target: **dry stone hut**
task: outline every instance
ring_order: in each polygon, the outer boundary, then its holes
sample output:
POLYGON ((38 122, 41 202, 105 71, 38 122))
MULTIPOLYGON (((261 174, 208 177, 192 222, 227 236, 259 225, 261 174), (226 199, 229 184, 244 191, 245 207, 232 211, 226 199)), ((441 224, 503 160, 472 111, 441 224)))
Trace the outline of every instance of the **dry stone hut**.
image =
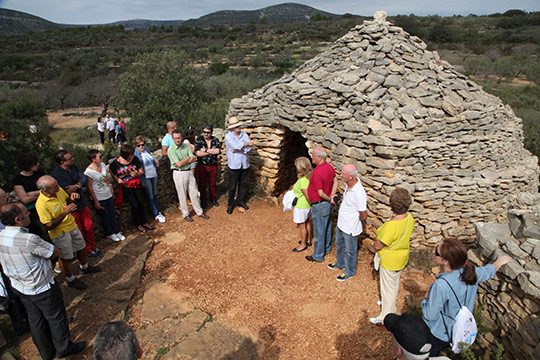
POLYGON ((404 186, 414 193, 412 211, 418 223, 412 246, 433 244, 448 235, 470 240, 475 234, 473 221, 502 221, 506 216, 509 195, 518 192, 538 192, 538 159, 524 149, 521 121, 500 99, 488 94, 432 51, 418 38, 391 24, 383 16, 358 26, 334 43, 329 50, 308 61, 291 74, 230 102, 228 118, 235 116, 243 123, 244 129, 258 145, 250 154, 256 180, 263 189, 276 195, 284 191, 295 181, 294 158, 308 154, 308 150, 320 145, 329 150, 331 162, 339 169, 346 163, 356 163, 368 195, 369 216, 377 225, 389 216, 388 197, 394 186, 404 186))

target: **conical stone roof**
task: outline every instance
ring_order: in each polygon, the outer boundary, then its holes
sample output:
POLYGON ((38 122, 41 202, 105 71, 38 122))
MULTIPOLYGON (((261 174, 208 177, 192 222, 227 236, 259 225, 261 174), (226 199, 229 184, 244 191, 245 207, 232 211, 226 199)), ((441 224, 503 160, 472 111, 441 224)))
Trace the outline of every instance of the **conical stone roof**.
POLYGON ((429 51, 424 41, 385 21, 366 21, 332 44, 329 50, 306 62, 291 74, 231 102, 228 117, 237 117, 244 125, 244 129, 259 145, 252 155, 255 175, 261 184, 271 191, 283 158, 283 133, 288 130, 299 133, 306 139, 309 149, 321 145, 329 150, 332 164, 339 169, 346 163, 356 164, 369 197, 368 206, 377 226, 389 214, 388 197, 393 187, 402 186, 411 190, 414 201, 412 212, 418 220, 417 233, 424 243, 436 243, 444 236, 471 237, 474 233, 472 221, 495 221, 504 219, 507 208, 507 196, 515 192, 538 192, 538 159, 524 149, 521 121, 500 99, 487 93, 433 51, 429 51))

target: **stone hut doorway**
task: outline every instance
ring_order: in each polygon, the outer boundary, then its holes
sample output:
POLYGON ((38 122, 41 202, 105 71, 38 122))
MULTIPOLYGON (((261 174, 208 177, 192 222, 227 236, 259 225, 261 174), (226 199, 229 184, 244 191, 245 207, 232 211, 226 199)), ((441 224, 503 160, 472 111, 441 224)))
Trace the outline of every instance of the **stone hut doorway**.
POLYGON ((310 158, 309 150, 306 144, 307 139, 303 137, 302 133, 292 131, 287 128, 283 128, 284 131, 281 142, 277 178, 274 188, 273 195, 278 196, 289 189, 296 181, 297 179, 296 169, 294 165, 294 160, 298 157, 304 156, 310 158))

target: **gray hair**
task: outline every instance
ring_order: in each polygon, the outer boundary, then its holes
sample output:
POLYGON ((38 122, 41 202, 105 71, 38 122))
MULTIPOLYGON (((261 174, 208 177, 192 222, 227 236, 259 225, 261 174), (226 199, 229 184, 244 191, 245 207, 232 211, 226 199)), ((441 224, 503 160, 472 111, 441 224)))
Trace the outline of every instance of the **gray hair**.
POLYGON ((327 158, 327 152, 322 148, 315 148, 313 154, 315 155, 313 156, 319 157, 325 159, 327 158))
POLYGON ((4 205, 0 207, 0 219, 2 223, 6 226, 14 226, 16 223, 16 218, 23 216, 22 207, 22 203, 9 203, 4 205))
POLYGON ((358 171, 355 165, 351 164, 348 164, 343 167, 342 171, 348 175, 355 177, 358 175, 358 171))
POLYGON ((96 336, 94 343, 94 356, 96 360, 134 360, 138 359, 139 351, 139 343, 133 329, 122 321, 117 321, 115 322, 110 322, 102 326, 96 336))
POLYGON ((42 175, 36 182, 36 186, 37 184, 38 189, 43 190, 48 190, 48 189, 54 181, 56 181, 52 176, 48 175, 42 175))

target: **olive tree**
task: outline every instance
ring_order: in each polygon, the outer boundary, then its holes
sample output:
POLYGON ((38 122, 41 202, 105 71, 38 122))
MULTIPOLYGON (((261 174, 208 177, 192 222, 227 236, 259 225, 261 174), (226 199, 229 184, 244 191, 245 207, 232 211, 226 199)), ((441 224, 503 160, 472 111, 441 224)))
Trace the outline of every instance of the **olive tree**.
POLYGON ((116 93, 111 102, 115 108, 123 110, 130 119, 128 133, 130 138, 138 135, 142 135, 155 141, 165 133, 165 126, 168 121, 176 121, 179 128, 196 125, 193 115, 203 102, 204 93, 200 76, 194 67, 190 65, 188 57, 185 53, 168 49, 166 50, 142 54, 116 82, 116 93))

